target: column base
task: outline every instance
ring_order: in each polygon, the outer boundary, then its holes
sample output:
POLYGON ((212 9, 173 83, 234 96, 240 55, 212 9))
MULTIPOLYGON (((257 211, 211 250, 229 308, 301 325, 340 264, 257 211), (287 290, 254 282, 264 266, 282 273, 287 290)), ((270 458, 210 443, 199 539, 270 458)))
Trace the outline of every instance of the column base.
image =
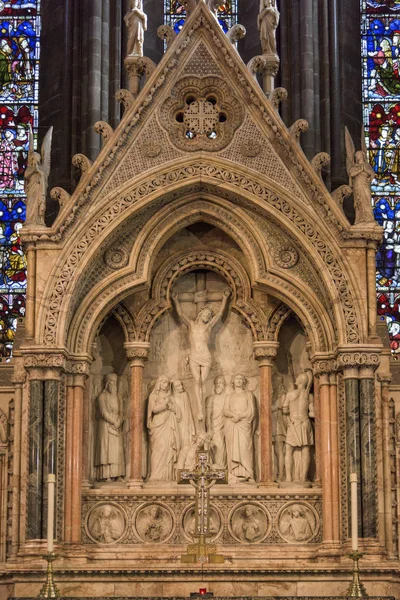
POLYGON ((143 488, 143 483, 144 485, 143 479, 132 479, 128 481, 127 485, 128 489, 139 489, 143 488))

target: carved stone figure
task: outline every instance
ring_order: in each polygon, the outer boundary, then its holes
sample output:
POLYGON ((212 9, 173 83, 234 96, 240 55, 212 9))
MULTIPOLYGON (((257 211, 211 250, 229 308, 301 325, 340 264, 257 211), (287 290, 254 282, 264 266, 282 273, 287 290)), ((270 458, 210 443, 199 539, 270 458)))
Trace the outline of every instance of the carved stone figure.
POLYGON ((96 480, 101 481, 105 480, 108 481, 117 479, 125 476, 125 466, 123 440, 122 425, 124 420, 121 412, 117 389, 118 381, 118 376, 113 373, 105 375, 105 383, 104 388, 97 398, 95 403, 96 419, 95 453, 94 458, 94 463, 96 480))
POLYGON ((285 458, 285 441, 287 430, 287 418, 283 413, 283 407, 286 395, 286 391, 283 383, 283 379, 282 375, 278 373, 274 373, 272 377, 272 439, 274 450, 276 470, 276 480, 279 481, 283 480, 284 476, 285 458))
POLYGON ((276 32, 279 22, 280 14, 276 6, 276 0, 260 0, 260 11, 258 17, 258 28, 260 32, 260 37, 262 49, 264 55, 277 55, 276 38, 276 32))
POLYGON ((375 221, 372 210, 371 197, 371 183, 375 177, 375 173, 367 158, 367 148, 366 150, 364 131, 361 136, 362 146, 362 150, 355 152, 354 142, 346 126, 345 131, 346 155, 346 166, 350 181, 349 183, 353 190, 355 214, 355 225, 362 223, 374 223, 375 221))
POLYGON ((180 415, 178 419, 177 418, 180 443, 180 448, 191 445, 193 436, 195 435, 195 430, 190 400, 188 395, 181 380, 175 380, 172 385, 174 401, 178 409, 180 415))
POLYGON ((89 531, 92 537, 101 543, 112 543, 121 537, 124 529, 124 519, 120 511, 111 505, 102 505, 102 506, 94 510, 89 520, 89 531))
POLYGON ((163 506, 159 504, 147 504, 140 509, 136 515, 135 526, 140 537, 145 541, 152 543, 161 543, 167 539, 171 532, 173 524, 170 512, 163 506))
POLYGON ((247 543, 257 543, 264 537, 267 529, 267 517, 263 510, 258 506, 251 504, 247 504, 242 506, 235 511, 232 517, 231 524, 233 534, 240 540, 247 543))
POLYGON ((254 481, 253 453, 254 453, 253 443, 255 412, 255 400, 253 394, 245 389, 248 381, 244 375, 238 374, 233 378, 232 385, 233 391, 227 394, 224 406, 225 426, 224 430, 225 434, 228 467, 229 473, 229 482, 237 482, 254 481))
POLYGON ((284 511, 279 521, 279 530, 287 541, 300 542, 307 541, 313 537, 314 532, 315 520, 310 510, 306 507, 299 504, 294 504, 284 511))
POLYGON ((313 379, 311 370, 306 369, 297 378, 295 382, 295 388, 287 393, 284 402, 282 409, 284 415, 288 415, 287 426, 287 431, 285 443, 285 482, 291 482, 296 481, 296 483, 304 486, 306 484, 311 458, 311 448, 314 444, 314 436, 313 427, 310 418, 313 414, 313 407, 312 398, 310 391, 313 379), (301 453, 298 468, 295 476, 293 475, 294 459, 293 455, 295 449, 300 449, 301 453))
POLYGON ((179 454, 177 465, 177 469, 192 469, 197 461, 197 452, 204 449, 208 449, 211 437, 208 433, 201 433, 196 436, 192 436, 191 442, 186 445, 181 447, 179 454))
POLYGON ((150 481, 171 481, 175 479, 175 472, 180 444, 178 425, 177 421, 180 417, 180 411, 174 401, 171 391, 171 384, 167 376, 161 375, 157 380, 154 388, 149 398, 148 409, 147 424, 150 440, 150 481))
POLYGON ((189 329, 189 342, 190 346, 189 361, 189 367, 195 383, 195 391, 197 407, 197 420, 202 423, 204 419, 203 412, 203 407, 202 384, 206 381, 212 365, 212 356, 209 347, 209 342, 212 329, 220 320, 225 310, 230 295, 230 291, 226 290, 223 294, 223 300, 219 311, 214 315, 212 309, 206 306, 199 313, 196 319, 192 320, 186 317, 181 308, 176 291, 171 295, 178 315, 180 319, 189 329))
MULTIPOLYGON (((193 538, 195 531, 195 508, 194 506, 185 513, 183 520, 183 528, 185 532, 189 539, 193 538)), ((215 540, 219 533, 221 528, 221 519, 219 514, 217 510, 212 506, 210 506, 209 517, 210 517, 209 522, 210 532, 215 540)))
POLYGON ((127 54, 129 56, 143 56, 144 33, 147 28, 147 17, 142 8, 142 0, 130 0, 130 11, 126 14, 124 18, 128 31, 127 54))
POLYGON ((25 190, 27 195, 26 212, 26 225, 45 225, 46 194, 48 185, 48 178, 50 173, 51 159, 51 147, 53 127, 48 130, 43 141, 40 154, 34 151, 34 140, 31 126, 29 132, 29 147, 27 165, 24 176, 25 180, 25 190))
POLYGON ((217 376, 214 381, 214 393, 206 399, 206 428, 211 437, 211 446, 212 456, 215 468, 220 468, 222 469, 227 467, 227 459, 226 452, 225 433, 224 429, 225 425, 224 407, 226 392, 226 383, 223 376, 217 376))

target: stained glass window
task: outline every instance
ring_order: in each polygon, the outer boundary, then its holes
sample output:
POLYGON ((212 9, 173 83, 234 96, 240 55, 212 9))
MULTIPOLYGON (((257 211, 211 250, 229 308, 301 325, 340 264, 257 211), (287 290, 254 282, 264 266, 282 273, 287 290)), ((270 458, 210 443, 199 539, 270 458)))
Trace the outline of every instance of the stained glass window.
MULTIPOLYGON (((179 33, 184 24, 186 16, 186 12, 182 3, 177 0, 164 0, 164 20, 165 24, 170 25, 174 29, 176 33, 179 33)), ((237 24, 237 0, 227 0, 223 4, 221 3, 218 13, 218 20, 224 32, 226 33, 232 25, 237 24)))
POLYGON ((25 219, 24 173, 27 160, 29 124, 33 127, 36 140, 38 120, 38 80, 40 48, 39 44, 40 24, 40 0, 10 0, 0 2, 0 357, 10 357, 18 319, 25 315, 26 262, 21 248, 19 230, 25 219))

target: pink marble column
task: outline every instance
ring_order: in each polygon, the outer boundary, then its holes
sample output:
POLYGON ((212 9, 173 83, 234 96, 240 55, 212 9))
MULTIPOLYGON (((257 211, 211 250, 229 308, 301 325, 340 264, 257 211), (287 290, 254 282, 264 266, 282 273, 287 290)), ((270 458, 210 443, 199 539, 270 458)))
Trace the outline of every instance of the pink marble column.
POLYGON ((71 477, 71 504, 73 508, 73 516, 71 526, 71 543, 81 543, 81 509, 82 477, 82 466, 83 454, 82 450, 83 442, 83 403, 85 379, 84 375, 77 375, 74 379, 73 396, 74 396, 72 420, 73 425, 72 434, 72 454, 71 477))
POLYGON ((316 468, 315 479, 315 483, 321 485, 321 452, 320 450, 321 446, 320 442, 321 436, 321 426, 320 403, 320 396, 319 381, 318 377, 314 377, 314 404, 315 426, 315 458, 316 468))
POLYGON ((74 424, 73 420, 74 408, 74 395, 73 378, 72 374, 67 376, 66 397, 66 417, 65 440, 65 474, 64 519, 64 539, 67 543, 71 541, 72 520, 72 499, 71 495, 72 487, 73 443, 73 428, 74 424))
POLYGON ((273 477, 273 470, 272 455, 273 451, 272 438, 272 370, 273 362, 279 346, 278 342, 254 342, 254 348, 255 356, 259 364, 260 384, 260 453, 261 457, 260 466, 260 480, 259 485, 264 486, 270 486, 274 484, 273 477))
POLYGON ((130 448, 131 452, 130 461, 130 474, 129 487, 141 487, 143 483, 142 464, 142 452, 144 421, 144 412, 143 407, 144 403, 143 392, 143 373, 144 365, 148 355, 149 347, 148 343, 127 342, 124 344, 130 364, 131 374, 131 389, 130 412, 130 448))

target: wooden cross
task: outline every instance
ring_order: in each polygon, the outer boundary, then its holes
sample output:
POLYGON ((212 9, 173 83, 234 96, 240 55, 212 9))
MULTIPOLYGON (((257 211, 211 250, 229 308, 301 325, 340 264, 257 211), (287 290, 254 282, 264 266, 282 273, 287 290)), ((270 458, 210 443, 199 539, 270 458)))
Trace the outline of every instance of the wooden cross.
POLYGON ((224 563, 224 556, 216 554, 216 544, 209 544, 206 540, 213 535, 210 531, 210 488, 217 483, 227 483, 227 469, 212 470, 209 461, 208 451, 201 450, 197 454, 197 462, 193 469, 189 470, 185 469, 178 472, 178 483, 190 483, 196 489, 195 502, 195 530, 193 537, 199 538, 197 543, 188 545, 187 550, 187 554, 181 556, 181 562, 186 563, 206 562, 215 563, 224 563))

